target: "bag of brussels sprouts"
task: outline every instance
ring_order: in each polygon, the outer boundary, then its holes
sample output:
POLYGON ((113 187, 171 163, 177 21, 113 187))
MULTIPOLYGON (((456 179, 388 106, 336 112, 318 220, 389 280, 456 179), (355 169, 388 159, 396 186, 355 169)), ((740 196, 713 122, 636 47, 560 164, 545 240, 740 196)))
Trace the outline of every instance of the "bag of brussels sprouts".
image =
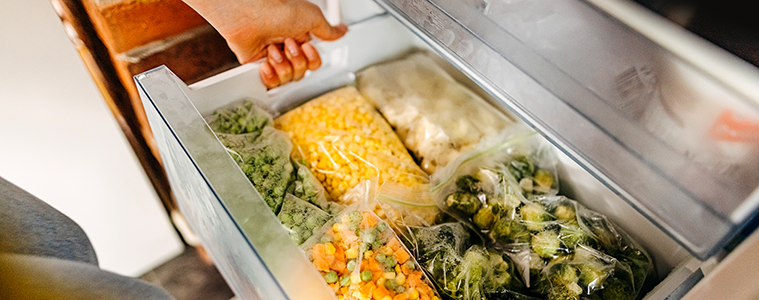
MULTIPOLYGON (((552 147, 533 131, 525 127, 513 126, 491 139, 486 139, 473 151, 464 155, 454 163, 448 165, 438 173, 434 174, 432 192, 438 206, 444 211, 463 221, 488 240, 507 240, 506 243, 524 243, 529 236, 518 236, 520 226, 539 226, 531 224, 513 223, 520 211, 517 209, 530 202, 526 197, 537 194, 555 194, 559 186, 555 170, 556 160, 553 154, 552 147)), ((539 218, 539 213, 533 216, 539 218)))
POLYGON ((438 294, 409 251, 395 234, 388 224, 373 213, 374 203, 373 183, 365 181, 353 188, 362 192, 360 201, 344 210, 301 246, 315 267, 322 273, 327 284, 340 299, 392 299, 396 297, 407 299, 421 299, 440 300, 438 294))
POLYGON ((510 221, 508 230, 494 229, 493 232, 499 231, 508 232, 507 238, 520 241, 512 243, 495 243, 514 260, 526 284, 533 292, 546 295, 548 299, 556 300, 601 297, 601 299, 635 299, 649 276, 653 273, 653 264, 647 253, 626 234, 616 227, 604 216, 586 208, 575 201, 562 196, 534 196, 517 209, 518 213, 510 221), (575 273, 564 272, 569 270, 575 273))
POLYGON ((431 276, 439 290, 443 293, 446 298, 467 300, 482 299, 537 299, 524 294, 524 287, 519 278, 514 264, 511 259, 494 249, 483 246, 460 222, 442 224, 430 227, 406 227, 402 235, 404 242, 412 250, 421 266, 431 276))

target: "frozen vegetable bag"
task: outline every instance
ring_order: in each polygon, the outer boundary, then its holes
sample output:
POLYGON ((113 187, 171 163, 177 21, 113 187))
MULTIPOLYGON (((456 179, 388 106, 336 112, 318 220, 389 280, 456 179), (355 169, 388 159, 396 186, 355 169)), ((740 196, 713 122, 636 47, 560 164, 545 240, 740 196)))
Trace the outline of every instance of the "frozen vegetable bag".
POLYGON ((378 180, 379 184, 390 181, 410 187, 429 182, 428 176, 420 169, 390 126, 367 100, 363 98, 354 87, 347 87, 326 94, 310 101, 282 115, 275 120, 276 127, 287 133, 295 146, 294 151, 305 160, 309 168, 324 186, 328 196, 332 200, 347 206, 355 202, 353 197, 342 197, 346 192, 363 180, 378 180))
POLYGON ((374 104, 396 130, 400 138, 417 159, 424 170, 431 174, 477 144, 483 137, 494 134, 507 127, 512 122, 474 93, 456 81, 424 53, 415 53, 403 59, 369 67, 357 74, 357 86, 362 95, 374 104))
POLYGON ((440 299, 429 280, 388 224, 372 212, 373 204, 368 202, 371 195, 370 188, 373 184, 365 180, 355 188, 362 192, 362 198, 356 204, 345 209, 331 222, 323 228, 321 233, 315 235, 301 246, 314 265, 323 275, 326 282, 339 299, 357 299, 404 300, 411 299, 434 300, 440 299))
POLYGON ((250 100, 244 99, 215 110, 212 116, 206 119, 213 131, 271 209, 290 232, 292 239, 299 244, 304 241, 329 220, 331 214, 336 213, 341 207, 333 203, 328 203, 323 188, 306 167, 299 163, 291 160, 292 144, 286 134, 274 128, 270 114, 250 100))

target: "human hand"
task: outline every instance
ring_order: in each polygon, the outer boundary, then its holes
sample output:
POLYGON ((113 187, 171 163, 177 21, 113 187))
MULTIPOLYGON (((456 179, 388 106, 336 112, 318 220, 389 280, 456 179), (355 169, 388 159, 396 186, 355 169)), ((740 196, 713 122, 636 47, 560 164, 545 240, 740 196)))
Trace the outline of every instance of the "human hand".
POLYGON ((306 70, 317 70, 321 65, 321 59, 317 51, 311 44, 307 42, 300 44, 291 38, 287 38, 282 45, 269 45, 267 48, 267 60, 261 63, 259 75, 264 85, 270 89, 287 83, 291 81, 297 81, 304 77, 306 70))
POLYGON ((241 64, 248 63, 267 57, 267 63, 262 64, 260 75, 265 85, 270 88, 301 78, 307 69, 314 70, 320 66, 321 60, 315 48, 308 42, 311 34, 320 39, 330 41, 342 37, 347 31, 347 25, 330 26, 318 6, 305 0, 183 0, 200 14, 224 37, 241 64), (281 50, 292 49, 288 46, 296 45, 299 53, 281 50), (276 82, 271 74, 276 74, 276 82), (278 61, 278 57, 284 58, 278 61))

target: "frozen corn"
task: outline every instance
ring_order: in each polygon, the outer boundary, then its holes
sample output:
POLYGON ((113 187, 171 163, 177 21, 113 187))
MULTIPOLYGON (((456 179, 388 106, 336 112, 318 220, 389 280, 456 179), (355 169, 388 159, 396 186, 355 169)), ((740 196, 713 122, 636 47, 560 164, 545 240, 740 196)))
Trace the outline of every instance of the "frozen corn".
POLYGON ((276 119, 275 126, 289 135, 299 155, 305 159, 310 169, 323 185, 330 198, 343 204, 351 204, 352 200, 341 198, 348 190, 364 180, 377 180, 380 185, 387 180, 408 186, 412 186, 429 182, 428 177, 415 162, 402 143, 379 113, 352 87, 346 87, 314 99, 276 119))

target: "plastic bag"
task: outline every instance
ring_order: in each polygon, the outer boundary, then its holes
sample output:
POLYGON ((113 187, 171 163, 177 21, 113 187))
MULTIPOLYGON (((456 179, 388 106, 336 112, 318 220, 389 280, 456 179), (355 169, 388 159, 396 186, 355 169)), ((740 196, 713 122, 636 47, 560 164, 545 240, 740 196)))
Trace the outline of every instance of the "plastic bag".
POLYGON ((409 187, 392 182, 387 182, 381 187, 377 197, 377 201, 382 211, 383 218, 395 227, 404 226, 430 226, 439 223, 442 216, 440 210, 429 192, 430 184, 421 184, 413 187, 409 187))
POLYGON ((278 215, 279 220, 285 227, 289 229, 291 238, 298 244, 302 244, 325 224, 331 218, 330 214, 324 211, 310 203, 303 200, 293 195, 288 193, 285 197, 281 208, 278 215))
POLYGON ((289 184, 293 168, 289 156, 292 150, 292 145, 286 135, 270 126, 266 126, 258 133, 236 134, 217 134, 217 136, 261 195, 263 199, 275 214, 279 211, 287 188, 289 184))
POLYGON ((244 99, 230 104, 215 110, 212 115, 206 118, 208 124, 214 133, 238 134, 253 133, 260 132, 264 127, 272 125, 272 116, 266 111, 257 106, 252 100, 244 99))
POLYGON ((407 150, 381 115, 352 87, 347 87, 329 93, 312 100, 286 113, 275 120, 276 127, 287 133, 296 147, 296 152, 306 161, 309 168, 323 185, 330 199, 347 206, 352 204, 350 198, 344 199, 343 194, 363 180, 378 180, 380 185, 387 181, 391 181, 411 187, 415 185, 429 182, 428 176, 416 164, 407 150))
POLYGON ((516 267, 510 259, 494 249, 485 247, 476 243, 472 245, 473 241, 469 232, 461 223, 445 223, 431 227, 407 227, 403 232, 404 242, 414 251, 419 262, 428 274, 432 276, 440 290, 449 298, 466 300, 479 299, 535 299, 521 293, 523 286, 516 271, 516 267))
POLYGON ((314 265, 324 276, 326 282, 340 299, 393 299, 397 296, 404 299, 419 299, 436 300, 440 299, 433 287, 414 259, 387 223, 371 211, 373 206, 368 199, 373 198, 368 180, 357 187, 364 191, 363 199, 355 205, 347 208, 317 234, 302 245, 307 255, 314 265))
POLYGON ((575 201, 562 196, 533 196, 518 209, 519 213, 510 222, 522 225, 520 234, 530 236, 528 241, 499 244, 515 261, 526 284, 536 293, 546 294, 549 299, 582 299, 601 296, 602 299, 635 299, 647 279, 653 272, 653 264, 648 254, 627 235, 623 233, 602 215, 588 209, 575 201))
MULTIPOLYGON (((538 192, 555 194, 559 188, 555 168, 556 160, 551 151, 551 147, 532 131, 522 127, 515 126, 504 131, 490 139, 486 139, 474 149, 434 175, 432 192, 439 207, 457 218, 467 223, 483 235, 497 241, 506 240, 510 243, 515 242, 526 242, 528 236, 516 234, 521 232, 520 226, 536 227, 541 224, 525 224, 509 222, 517 212, 517 208, 529 202, 526 197, 538 192), (537 174, 542 174, 540 180, 531 180, 537 174), (529 187, 524 183, 530 181, 529 187)), ((540 220, 540 215, 535 214, 536 222, 540 220)))
POLYGON ((357 74, 357 86, 362 95, 372 102, 395 129, 402 141, 415 156, 424 170, 430 174, 452 161, 462 153, 474 147, 483 137, 495 134, 513 122, 474 93, 453 79, 425 53, 415 53, 406 58, 369 67, 357 74))
POLYGON ((335 203, 328 203, 323 188, 307 168, 296 161, 291 161, 292 145, 288 137, 282 132, 274 129, 270 114, 250 100, 242 100, 218 109, 206 120, 228 152, 237 163, 267 204, 289 231, 292 238, 298 244, 303 242, 325 223, 329 220, 330 216, 339 212, 343 207, 335 203))

